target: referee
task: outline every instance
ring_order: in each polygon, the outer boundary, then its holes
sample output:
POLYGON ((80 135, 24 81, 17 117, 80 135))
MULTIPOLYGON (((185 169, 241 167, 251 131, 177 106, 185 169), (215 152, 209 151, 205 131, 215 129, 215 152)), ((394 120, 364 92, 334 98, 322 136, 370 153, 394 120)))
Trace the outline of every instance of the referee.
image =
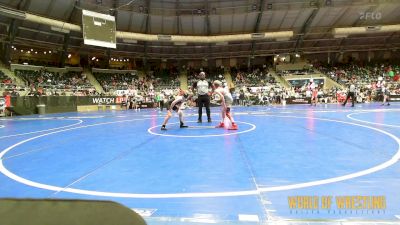
POLYGON ((205 78, 205 74, 204 72, 200 72, 199 76, 200 80, 199 80, 193 84, 193 89, 197 89, 198 98, 197 99, 197 104, 199 108, 198 111, 198 123, 202 123, 202 107, 205 106, 208 120, 208 122, 213 122, 211 121, 210 108, 210 97, 208 94, 209 90, 212 86, 211 82, 206 81, 205 78))
POLYGON ((351 81, 349 91, 348 91, 346 99, 342 105, 343 106, 345 106, 350 97, 352 98, 352 103, 351 107, 354 107, 356 91, 356 87, 353 81, 351 81))

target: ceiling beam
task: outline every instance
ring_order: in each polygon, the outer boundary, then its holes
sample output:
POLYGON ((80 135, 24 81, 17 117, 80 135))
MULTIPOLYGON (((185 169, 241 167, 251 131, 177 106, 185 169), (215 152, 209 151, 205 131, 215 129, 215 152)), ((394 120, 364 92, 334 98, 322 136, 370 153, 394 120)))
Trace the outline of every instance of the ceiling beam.
MULTIPOLYGON (((4 50, 3 61, 7 64, 9 64, 10 59, 11 55, 11 48, 15 39, 16 35, 17 37, 18 28, 22 22, 22 21, 17 20, 15 19, 11 19, 11 20, 8 27, 8 34, 6 39, 6 43, 4 45, 4 50)), ((20 0, 17 5, 17 9, 19 10, 26 11, 29 7, 31 3, 31 0, 20 0)))
MULTIPOLYGON (((110 15, 115 17, 115 23, 117 29, 118 22, 117 17, 118 19, 118 0, 113 0, 112 3, 112 9, 109 10, 110 15)), ((109 47, 106 51, 106 60, 105 58, 106 62, 105 62, 107 66, 108 68, 109 66, 109 65, 111 57, 111 50, 109 47)))
MULTIPOLYGON (((61 54, 58 63, 59 67, 64 67, 65 65, 65 61, 67 58, 68 54, 68 50, 70 42, 70 37, 71 37, 70 33, 65 33, 63 39, 63 45, 61 54)), ((74 4, 72 4, 72 8, 69 13, 67 21, 70 22, 72 21, 76 8, 80 6, 80 0, 76 0, 74 4)))
POLYGON ((179 4, 180 6, 179 1, 180 0, 176 0, 175 9, 176 7, 176 16, 177 20, 176 18, 177 28, 176 26, 177 30, 177 33, 178 35, 181 34, 181 22, 179 4))
POLYGON ((210 17, 210 13, 209 2, 208 0, 205 1, 206 5, 205 3, 205 7, 206 17, 205 15, 206 23, 206 32, 207 36, 211 35, 210 17))
MULTIPOLYGON (((205 11, 206 15, 205 17, 206 27, 206 32, 207 36, 210 36, 211 34, 211 28, 210 15, 209 0, 206 0, 205 3, 206 3, 204 9, 205 7, 205 11)), ((211 65, 211 61, 207 59, 209 58, 209 57, 212 53, 212 44, 208 44, 207 52, 207 56, 205 57, 209 66, 211 65)))
MULTIPOLYGON (((317 0, 319 1, 316 1, 316 8, 314 8, 312 12, 305 22, 304 23, 302 27, 299 35, 296 41, 295 47, 294 48, 294 52, 297 53, 300 47, 301 46, 302 46, 304 38, 309 31, 312 23, 314 20, 314 19, 320 10, 321 4, 321 0, 317 0)), ((295 57, 291 57, 292 60, 295 57)))
MULTIPOLYGON (((145 22, 145 34, 149 33, 149 31, 150 23, 149 25, 150 19, 150 12, 151 14, 150 5, 150 0, 145 0, 145 9, 144 9, 146 17, 145 22)), ((147 68, 147 60, 148 46, 148 42, 144 42, 144 51, 143 64, 146 71, 147 68)))
POLYGON ((265 0, 260 0, 258 10, 259 8, 256 21, 254 27, 253 31, 255 32, 253 33, 258 33, 260 28, 260 24, 262 19, 263 13, 265 6, 265 0))
MULTIPOLYGON (((46 9, 46 12, 51 12, 54 6, 55 2, 55 0, 51 0, 46 9)), ((37 24, 36 29, 39 30, 40 30, 41 25, 42 26, 41 24, 37 24)), ((37 39, 37 35, 40 33, 36 33, 35 37, 33 38, 36 39, 37 39)))
POLYGON ((133 18, 134 13, 134 9, 135 5, 133 4, 131 4, 131 6, 129 18, 128 27, 128 31, 131 31, 133 18))
MULTIPOLYGON (((265 7, 265 0, 260 0, 259 3, 258 9, 258 13, 256 21, 254 25, 253 31, 254 33, 258 33, 260 28, 260 24, 262 19, 262 17, 265 7)), ((249 59, 254 55, 255 49, 255 41, 252 41, 251 46, 251 55, 249 59)))

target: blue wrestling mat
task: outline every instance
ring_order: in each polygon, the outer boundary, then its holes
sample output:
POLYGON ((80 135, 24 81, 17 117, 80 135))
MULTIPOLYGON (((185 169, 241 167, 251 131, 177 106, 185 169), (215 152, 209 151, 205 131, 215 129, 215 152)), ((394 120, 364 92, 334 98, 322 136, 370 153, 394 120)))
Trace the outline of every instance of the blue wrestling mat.
POLYGON ((185 110, 188 129, 180 129, 176 113, 165 131, 159 130, 166 112, 155 110, 55 114, 43 116, 15 117, 2 119, 0 123, 0 197, 96 199, 117 201, 138 212, 151 224, 223 223, 230 224, 254 224, 278 221, 294 222, 311 221, 330 221, 333 225, 338 221, 386 221, 400 224, 400 103, 385 107, 376 103, 359 105, 354 108, 337 105, 319 105, 315 107, 299 105, 268 107, 233 107, 232 111, 240 130, 235 131, 213 128, 219 121, 219 107, 212 108, 213 123, 197 124, 197 109, 185 110))

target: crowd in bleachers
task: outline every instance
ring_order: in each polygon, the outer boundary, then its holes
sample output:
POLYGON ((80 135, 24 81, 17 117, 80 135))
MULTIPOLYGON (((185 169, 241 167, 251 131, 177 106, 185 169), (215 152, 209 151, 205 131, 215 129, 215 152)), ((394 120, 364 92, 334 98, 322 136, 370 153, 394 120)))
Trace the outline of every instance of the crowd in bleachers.
POLYGON ((132 72, 132 73, 117 74, 103 73, 93 73, 93 74, 97 80, 101 85, 102 86, 104 91, 108 93, 109 92, 113 93, 114 91, 119 90, 125 90, 129 88, 129 87, 133 85, 135 86, 139 86, 139 81, 138 76, 137 74, 132 72))
POLYGON ((232 78, 236 85, 243 86, 257 86, 262 85, 275 84, 276 83, 275 79, 268 71, 268 67, 263 67, 265 68, 254 68, 251 72, 247 72, 247 70, 239 70, 235 68, 231 68, 231 74, 232 78))
POLYGON ((68 92, 70 96, 71 95, 90 95, 95 94, 95 90, 86 77, 83 73, 79 72, 75 72, 69 71, 65 73, 51 72, 45 69, 38 70, 15 70, 14 73, 21 78, 26 82, 26 87, 30 89, 27 95, 67 95, 68 92))
POLYGON ((1 71, 0 72, 0 82, 1 80, 0 87, 0 91, 3 93, 7 93, 11 95, 12 96, 20 96, 19 92, 25 90, 24 87, 19 86, 21 85, 17 85, 15 80, 13 80, 7 76, 1 71))
POLYGON ((1 71, 0 72, 0 78, 1 84, 11 84, 13 83, 12 79, 11 79, 7 76, 1 71))
MULTIPOLYGON (((384 81, 385 89, 386 87, 391 94, 400 94, 400 86, 399 82, 400 74, 400 65, 388 64, 383 63, 379 64, 357 65, 359 64, 339 64, 334 66, 328 65, 319 64, 318 69, 332 79, 340 84, 345 85, 343 86, 347 87, 351 81, 356 85, 357 89, 358 102, 368 102, 372 101, 378 97, 381 88, 376 84, 380 81, 384 81)), ((345 92, 345 89, 340 91, 345 92)))
POLYGON ((224 68, 219 67, 211 70, 208 68, 195 68, 189 67, 187 71, 188 77, 188 82, 189 86, 191 86, 196 82, 199 80, 198 76, 200 72, 205 72, 206 76, 206 79, 210 81, 211 82, 217 80, 219 80, 224 83, 225 81, 224 73, 224 68))
POLYGON ((235 85, 235 89, 231 91, 233 92, 234 103, 240 105, 259 104, 263 105, 266 104, 275 104, 273 103, 281 104, 282 99, 286 98, 287 94, 285 88, 275 80, 275 78, 269 71, 269 67, 265 65, 261 67, 255 67, 250 69, 244 66, 238 68, 234 67, 230 68, 230 72, 235 85))
POLYGON ((179 76, 179 72, 177 67, 173 67, 169 68, 159 69, 161 68, 155 68, 147 74, 147 77, 150 77, 153 81, 153 83, 157 90, 160 89, 172 89, 176 88, 180 86, 179 76))
MULTIPOLYGON (((205 68, 186 68, 188 76, 188 85, 191 86, 198 79, 197 75, 202 71, 206 72, 208 81, 220 80, 227 86, 225 78, 225 72, 230 71, 235 88, 230 89, 236 104, 268 104, 281 103, 283 99, 291 97, 296 98, 310 97, 307 82, 300 86, 295 85, 289 88, 283 87, 270 72, 268 65, 249 69, 243 66, 239 68, 234 67, 228 68, 219 67, 212 70, 205 68)), ((345 95, 350 80, 356 84, 359 102, 371 102, 379 91, 376 85, 379 78, 383 79, 391 94, 400 94, 400 65, 376 64, 361 65, 355 64, 339 64, 334 66, 315 63, 313 67, 292 71, 280 71, 281 75, 290 74, 301 74, 322 73, 344 86, 341 88, 324 89, 322 84, 320 84, 319 96, 326 102, 336 102, 339 95, 345 95)), ((167 69, 153 69, 140 78, 136 72, 122 73, 94 73, 94 77, 99 81, 107 95, 133 94, 141 97, 145 101, 158 101, 164 98, 168 98, 180 87, 179 72, 175 66, 167 69)), ((14 70, 15 74, 26 82, 26 87, 18 87, 14 81, 0 71, 1 87, 3 91, 7 90, 13 96, 17 96, 25 90, 24 95, 74 95, 78 96, 93 95, 99 95, 82 72, 67 72, 63 73, 51 72, 45 69, 38 70, 14 70)))

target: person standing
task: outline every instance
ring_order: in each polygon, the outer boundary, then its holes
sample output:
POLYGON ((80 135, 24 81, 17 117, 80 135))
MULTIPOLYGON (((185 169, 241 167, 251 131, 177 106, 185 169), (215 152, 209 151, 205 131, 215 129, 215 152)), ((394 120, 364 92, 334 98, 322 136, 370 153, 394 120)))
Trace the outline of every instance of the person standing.
POLYGON ((181 108, 181 107, 186 100, 190 97, 185 91, 181 90, 180 89, 178 96, 173 100, 169 101, 168 107, 167 114, 161 127, 161 130, 167 130, 166 126, 169 120, 172 116, 172 112, 174 111, 179 115, 180 127, 181 128, 188 128, 188 126, 184 124, 184 116, 183 111, 181 108))
POLYGON ((347 102, 350 97, 352 98, 352 106, 350 107, 354 107, 355 97, 356 88, 354 82, 351 82, 349 90, 347 94, 347 95, 346 99, 342 105, 343 106, 345 106, 347 102))
POLYGON ((386 102, 388 107, 391 104, 389 103, 390 99, 390 92, 387 86, 385 81, 383 81, 381 85, 383 98, 382 106, 385 105, 386 102))
POLYGON ((193 89, 197 89, 197 96, 198 94, 197 102, 198 108, 199 106, 198 113, 198 123, 202 123, 202 109, 204 105, 205 107, 208 120, 209 124, 211 121, 210 105, 210 101, 209 90, 212 86, 211 82, 205 80, 205 74, 204 72, 200 72, 199 76, 199 80, 193 84, 193 89))
POLYGON ((163 111, 165 100, 165 96, 163 92, 164 91, 161 91, 158 96, 159 100, 159 103, 160 111, 163 111))
POLYGON ((228 130, 238 130, 238 127, 236 123, 235 123, 231 113, 231 109, 233 101, 233 99, 230 92, 222 87, 222 82, 218 80, 217 80, 213 82, 213 84, 215 88, 214 93, 220 97, 221 105, 221 122, 215 127, 218 128, 224 128, 225 126, 224 122, 226 117, 228 118, 231 124, 228 128, 228 130))

